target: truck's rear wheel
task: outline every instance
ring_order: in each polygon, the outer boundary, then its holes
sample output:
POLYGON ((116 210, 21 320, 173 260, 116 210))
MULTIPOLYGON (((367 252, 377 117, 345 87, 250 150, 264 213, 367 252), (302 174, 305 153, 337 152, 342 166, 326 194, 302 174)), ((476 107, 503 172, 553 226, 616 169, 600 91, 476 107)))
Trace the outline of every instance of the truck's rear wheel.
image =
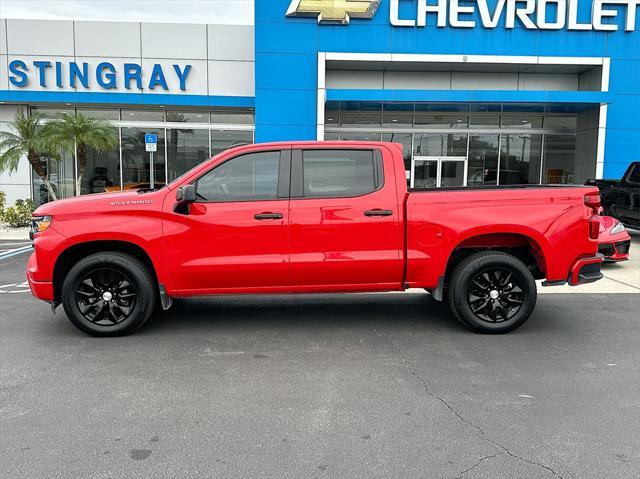
POLYGON ((448 299, 451 309, 459 320, 471 330, 483 333, 505 333, 513 330, 525 323, 532 313, 537 299, 536 285, 533 276, 524 263, 514 256, 502 252, 486 251, 473 254, 463 260, 455 269, 452 275, 448 290, 448 299))
POLYGON ((95 336, 116 336, 129 334, 141 326, 150 316, 154 309, 156 301, 156 288, 154 279, 146 266, 133 256, 118 252, 102 252, 85 257, 71 268, 64 281, 62 289, 62 302, 66 313, 71 322, 82 331, 95 336))

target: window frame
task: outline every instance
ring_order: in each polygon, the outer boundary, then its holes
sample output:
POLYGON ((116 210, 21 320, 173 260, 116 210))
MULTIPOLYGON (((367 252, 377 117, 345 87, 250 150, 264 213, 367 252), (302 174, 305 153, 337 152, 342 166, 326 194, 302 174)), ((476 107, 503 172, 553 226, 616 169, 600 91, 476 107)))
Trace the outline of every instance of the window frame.
POLYGON ((337 146, 332 147, 312 148, 301 148, 293 149, 291 153, 291 174, 290 197, 292 199, 314 200, 319 199, 330 199, 353 198, 363 197, 374 193, 381 190, 385 184, 384 165, 383 156, 381 150, 377 148, 353 148, 337 146), (352 151, 371 152, 373 157, 374 181, 377 184, 373 190, 365 193, 354 195, 345 195, 309 196, 305 196, 304 189, 303 154, 306 151, 352 151))
POLYGON ((269 149, 254 151, 244 152, 232 157, 228 158, 209 169, 188 184, 194 185, 196 189, 196 199, 195 203, 204 204, 244 203, 254 202, 275 201, 288 200, 290 195, 291 169, 291 149, 275 148, 277 149, 269 149), (197 196, 198 182, 205 176, 214 170, 230 161, 245 156, 258 153, 279 153, 277 193, 275 198, 249 199, 206 201, 197 196))

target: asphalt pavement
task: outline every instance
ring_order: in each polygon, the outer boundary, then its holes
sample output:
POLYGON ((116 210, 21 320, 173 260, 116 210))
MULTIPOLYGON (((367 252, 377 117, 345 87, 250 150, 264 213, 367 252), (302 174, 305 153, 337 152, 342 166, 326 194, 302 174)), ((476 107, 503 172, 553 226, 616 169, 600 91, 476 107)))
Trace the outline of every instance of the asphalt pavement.
POLYGON ((640 294, 541 294, 534 316, 521 329, 504 336, 474 335, 460 326, 443 306, 424 294, 388 294, 252 297, 222 297, 177 302, 173 309, 153 319, 134 336, 99 340, 78 332, 58 309, 53 316, 49 306, 18 290, 24 279, 25 253, 0 260, 1 283, 14 291, 0 294, 0 478, 385 478, 640 478, 640 294))

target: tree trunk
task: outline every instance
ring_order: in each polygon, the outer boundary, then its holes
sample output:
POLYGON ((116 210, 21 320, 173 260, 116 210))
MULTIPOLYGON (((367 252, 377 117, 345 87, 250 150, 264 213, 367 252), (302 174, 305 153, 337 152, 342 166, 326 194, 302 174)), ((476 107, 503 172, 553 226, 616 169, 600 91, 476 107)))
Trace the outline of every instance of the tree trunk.
POLYGON ((34 152, 33 150, 29 150, 27 157, 29 162, 36 173, 41 179, 45 185, 52 200, 56 200, 58 199, 52 185, 49 180, 47 173, 44 168, 40 159, 39 155, 34 152))
POLYGON ((78 184, 77 191, 82 195, 82 183, 86 169, 87 163, 87 154, 86 145, 83 143, 79 143, 76 148, 76 152, 78 163, 78 184))

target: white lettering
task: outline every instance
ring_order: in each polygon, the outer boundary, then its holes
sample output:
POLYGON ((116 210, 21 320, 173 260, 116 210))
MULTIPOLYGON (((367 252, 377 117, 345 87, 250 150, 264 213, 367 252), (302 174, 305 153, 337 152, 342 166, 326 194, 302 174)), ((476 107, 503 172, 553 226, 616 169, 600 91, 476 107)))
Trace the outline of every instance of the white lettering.
POLYGON ((508 0, 507 7, 507 11, 506 28, 513 29, 515 26, 515 18, 517 17, 526 29, 535 29, 537 28, 534 22, 530 19, 530 15, 535 12, 536 4, 536 0, 508 0), (523 8, 518 5, 522 3, 527 3, 523 8))
POLYGON ((416 24, 415 20, 409 19, 399 19, 399 0, 391 0, 390 9, 390 21, 393 26, 403 26, 414 27, 416 24))
POLYGON ((468 28, 473 28, 476 26, 476 22, 472 20, 461 20, 460 17, 461 14, 474 14, 474 6, 463 6, 459 5, 459 0, 451 0, 450 8, 449 13, 449 19, 451 26, 455 27, 468 28))
POLYGON ((499 21, 502 15, 503 9, 504 11, 505 0, 498 0, 493 16, 490 15, 487 0, 477 0, 478 4, 478 7, 482 23, 485 28, 493 28, 497 27, 499 21))
POLYGON ((564 28, 566 21, 567 6, 565 0, 538 0, 537 5, 537 26, 541 29, 560 29, 564 28), (556 4, 556 17, 555 21, 549 21, 547 18, 547 8, 549 4, 556 4))
POLYGON ((406 27, 426 27, 428 15, 435 14, 437 27, 474 28, 479 24, 488 29, 497 28, 502 21, 506 29, 514 29, 518 21, 525 29, 585 31, 595 30, 608 32, 621 30, 617 17, 625 16, 625 31, 632 32, 636 30, 636 18, 640 0, 490 0, 496 8, 490 9, 489 0, 405 0, 416 5, 416 14, 414 18, 400 18, 400 0, 390 0, 390 22, 393 26, 406 27), (579 7, 591 1, 591 23, 579 23, 579 7), (473 19, 478 15, 480 21, 473 19))
POLYGON ((593 9, 593 25, 595 30, 608 31, 617 31, 619 27, 615 24, 604 23, 602 19, 609 18, 614 18, 618 15, 616 10, 606 9, 604 8, 603 4, 608 3, 604 0, 594 0, 593 9))
POLYGON ((447 23, 447 4, 446 0, 437 0, 435 5, 427 3, 430 0, 419 0, 417 14, 417 25, 424 27, 426 24, 426 17, 427 13, 437 13, 437 27, 446 27, 447 23))
POLYGON ((585 31, 592 30, 592 26, 589 22, 588 24, 578 23, 578 4, 579 0, 568 0, 568 30, 574 30, 585 31))

